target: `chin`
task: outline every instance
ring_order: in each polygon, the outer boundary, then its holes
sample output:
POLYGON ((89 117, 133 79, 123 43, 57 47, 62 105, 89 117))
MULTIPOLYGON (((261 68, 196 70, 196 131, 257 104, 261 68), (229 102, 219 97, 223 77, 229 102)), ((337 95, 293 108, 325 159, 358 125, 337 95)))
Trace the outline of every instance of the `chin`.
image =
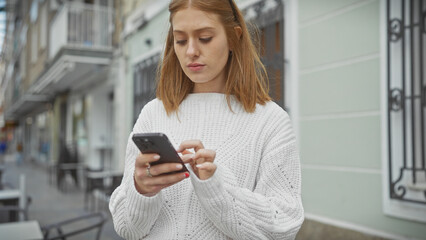
POLYGON ((196 84, 202 84, 210 82, 208 81, 198 80, 196 79, 194 80, 190 78, 191 81, 196 84))
POLYGON ((209 82, 210 81, 205 79, 208 79, 209 79, 209 78, 201 76, 200 75, 194 76, 194 74, 190 74, 192 75, 187 75, 190 80, 194 83, 198 83, 197 84, 209 82))

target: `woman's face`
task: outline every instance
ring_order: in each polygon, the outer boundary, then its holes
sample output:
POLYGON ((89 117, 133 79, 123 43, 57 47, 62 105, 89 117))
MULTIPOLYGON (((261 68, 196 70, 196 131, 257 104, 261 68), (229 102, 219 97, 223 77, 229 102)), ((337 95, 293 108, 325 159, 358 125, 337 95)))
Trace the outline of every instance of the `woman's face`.
POLYGON ((208 13, 192 8, 187 8, 176 13, 172 20, 174 43, 174 47, 177 57, 184 72, 194 84, 194 92, 224 92, 225 88, 225 66, 227 62, 229 53, 229 48, 227 38, 224 27, 220 21, 218 15, 208 13))

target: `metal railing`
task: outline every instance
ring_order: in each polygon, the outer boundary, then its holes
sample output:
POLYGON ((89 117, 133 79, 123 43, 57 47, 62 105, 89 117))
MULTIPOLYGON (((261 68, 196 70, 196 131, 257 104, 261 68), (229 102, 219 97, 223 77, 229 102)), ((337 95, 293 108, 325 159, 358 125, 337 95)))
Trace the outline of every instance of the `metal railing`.
POLYGON ((156 69, 161 56, 158 53, 138 63, 133 66, 134 72, 133 71, 134 81, 134 110, 133 123, 135 123, 143 106, 151 100, 155 98, 155 81, 156 69))
POLYGON ((426 67, 424 43, 426 31, 425 25, 426 17, 426 0, 402 0, 396 1, 387 0, 387 49, 388 113, 388 117, 389 181, 389 195, 391 199, 397 199, 402 201, 426 204, 426 162, 425 151, 426 147, 425 138, 426 83, 424 73, 426 67))
POLYGON ((64 46, 76 48, 109 49, 112 47, 112 35, 114 27, 113 22, 113 9, 109 7, 97 5, 85 4, 74 2, 67 2, 61 8, 53 20, 50 27, 50 40, 49 59, 54 58, 60 49, 64 46))

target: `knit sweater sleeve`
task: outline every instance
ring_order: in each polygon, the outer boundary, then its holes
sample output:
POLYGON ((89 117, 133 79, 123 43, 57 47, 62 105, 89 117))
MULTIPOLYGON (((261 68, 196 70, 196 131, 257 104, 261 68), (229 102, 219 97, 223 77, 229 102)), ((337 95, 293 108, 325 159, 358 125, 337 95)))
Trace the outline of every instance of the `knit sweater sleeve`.
POLYGON ((301 199, 301 187, 300 164, 294 134, 287 114, 283 113, 267 140, 265 140, 255 187, 253 191, 246 188, 236 187, 238 185, 223 181, 225 174, 228 178, 234 175, 231 169, 221 165, 217 169, 215 173, 210 179, 202 181, 192 174, 191 179, 196 193, 207 215, 217 228, 232 239, 294 239, 304 219, 303 209, 301 199))
POLYGON ((150 129, 150 118, 148 109, 150 105, 147 105, 141 112, 132 132, 129 137, 127 145, 123 178, 120 186, 116 188, 111 197, 109 205, 110 212, 111 212, 115 230, 122 237, 129 240, 136 239, 140 239, 146 236, 150 231, 158 216, 162 206, 163 198, 161 192, 152 197, 146 197, 137 192, 134 182, 135 159, 139 152, 138 148, 136 147, 131 138, 134 133, 148 132, 150 129))

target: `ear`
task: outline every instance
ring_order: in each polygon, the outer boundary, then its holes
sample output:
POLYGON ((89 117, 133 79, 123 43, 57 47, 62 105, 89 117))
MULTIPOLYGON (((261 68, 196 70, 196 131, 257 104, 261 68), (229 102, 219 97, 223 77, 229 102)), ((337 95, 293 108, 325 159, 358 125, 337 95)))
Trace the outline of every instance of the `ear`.
POLYGON ((240 40, 242 34, 242 30, 240 26, 236 26, 238 27, 234 27, 235 32, 237 35, 240 40))
MULTIPOLYGON (((238 39, 240 39, 242 34, 242 30, 240 26, 236 26, 238 27, 234 27, 234 30, 236 34, 238 39)), ((232 48, 229 50, 232 51, 232 48)))

